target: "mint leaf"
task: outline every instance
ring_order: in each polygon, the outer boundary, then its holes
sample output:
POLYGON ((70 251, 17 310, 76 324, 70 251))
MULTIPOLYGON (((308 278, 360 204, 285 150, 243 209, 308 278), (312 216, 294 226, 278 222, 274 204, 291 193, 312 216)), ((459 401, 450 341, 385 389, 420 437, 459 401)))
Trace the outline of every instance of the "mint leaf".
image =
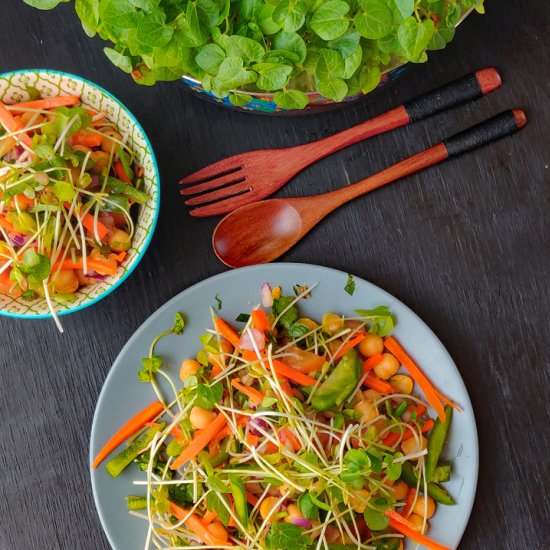
POLYGON ((222 399, 223 393, 223 385, 219 382, 212 384, 199 384, 196 391, 197 391, 195 404, 200 407, 205 409, 212 410, 215 406, 222 399))
POLYGON ((313 14, 310 24, 312 28, 318 36, 325 40, 333 40, 338 38, 345 33, 349 26, 349 20, 344 17, 348 12, 350 8, 349 3, 339 0, 331 0, 322 4, 313 14))
POLYGON ((353 275, 349 274, 344 288, 344 289, 351 297, 354 293, 356 288, 356 284, 353 275))
POLYGON ((360 315, 370 322, 372 322, 369 332, 373 334, 377 334, 382 337, 389 335, 392 331, 394 327, 394 320, 392 312, 388 308, 387 306, 379 306, 369 310, 356 310, 356 313, 360 315))
POLYGON ((23 254, 21 263, 17 266, 21 273, 26 274, 30 282, 42 282, 49 277, 51 269, 51 262, 48 257, 38 253, 33 249, 27 249, 23 254))

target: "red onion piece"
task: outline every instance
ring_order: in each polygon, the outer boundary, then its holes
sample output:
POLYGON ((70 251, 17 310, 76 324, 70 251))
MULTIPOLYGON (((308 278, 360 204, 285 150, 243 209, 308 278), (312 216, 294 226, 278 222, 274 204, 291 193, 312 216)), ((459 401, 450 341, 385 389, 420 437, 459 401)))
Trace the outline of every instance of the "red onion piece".
POLYGON ((27 243, 30 237, 19 233, 12 233, 10 236, 12 242, 14 246, 20 247, 27 243))
POLYGON ((243 349, 251 351, 255 351, 254 342, 257 348, 261 353, 265 348, 265 338, 264 333, 256 329, 250 329, 250 332, 248 330, 243 333, 240 340, 239 347, 243 349), (251 339, 250 333, 253 334, 251 339))
POLYGON ((306 518, 301 518, 297 517, 292 519, 292 523, 300 528, 309 529, 313 526, 310 520, 306 518))
POLYGON ((268 425, 266 421, 261 418, 252 418, 248 423, 249 430, 252 435, 256 435, 258 436, 262 435, 260 431, 257 430, 257 428, 261 428, 262 430, 267 431, 268 427, 268 425))
POLYGON ((272 292, 272 290, 270 286, 267 282, 262 285, 261 290, 261 298, 263 307, 272 307, 273 303, 272 292))

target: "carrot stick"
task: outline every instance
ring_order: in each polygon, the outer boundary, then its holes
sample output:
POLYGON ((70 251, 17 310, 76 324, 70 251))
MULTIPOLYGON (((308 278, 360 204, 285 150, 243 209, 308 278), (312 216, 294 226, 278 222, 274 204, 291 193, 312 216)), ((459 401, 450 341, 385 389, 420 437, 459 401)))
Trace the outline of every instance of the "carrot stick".
POLYGON ((384 513, 386 516, 412 529, 413 528, 415 527, 414 524, 400 514, 395 511, 390 509, 386 509, 384 513))
POLYGON ((283 390, 286 395, 291 396, 293 395, 292 389, 289 383, 287 378, 282 377, 279 380, 280 385, 282 390, 283 390))
POLYGON ((186 509, 181 508, 172 502, 170 502, 170 512, 180 521, 185 519, 184 523, 196 536, 208 546, 219 547, 233 545, 232 541, 219 539, 211 534, 207 529, 205 525, 197 515, 186 509))
POLYGON ((254 405, 258 405, 262 403, 265 397, 263 393, 251 387, 241 383, 239 378, 235 378, 231 380, 231 385, 235 388, 242 393, 247 396, 254 405))
MULTIPOLYGON (((81 217, 81 221, 83 226, 87 231, 93 235, 95 235, 94 230, 94 216, 88 212, 81 217)), ((99 219, 97 222, 97 229, 98 235, 102 241, 109 231, 109 228, 102 223, 99 219)), ((65 208, 69 209, 71 205, 69 203, 65 203, 65 208)))
POLYGON ((369 388, 386 395, 390 394, 395 393, 393 386, 389 383, 381 379, 375 375, 370 371, 363 383, 369 388))
POLYGON ((20 109, 30 109, 49 110, 58 107, 67 106, 65 107, 76 105, 80 102, 80 98, 76 96, 56 96, 58 97, 47 98, 19 103, 13 105, 13 109, 10 110, 15 113, 22 112, 20 109))
POLYGON ((31 199, 27 197, 23 194, 22 193, 17 195, 12 199, 13 201, 17 200, 19 204, 22 204, 28 206, 34 206, 35 204, 35 199, 31 199))
MULTIPOLYGON (((97 272, 103 275, 114 275, 117 270, 117 266, 116 262, 107 261, 95 258, 87 258, 87 268, 97 272)), ((65 260, 62 264, 62 269, 83 269, 84 265, 82 260, 74 262, 70 260, 65 260)))
POLYGON ((13 226, 5 217, 1 216, 0 217, 0 227, 1 227, 8 231, 12 232, 14 231, 14 227, 13 226))
POLYGON ((240 338, 234 329, 226 322, 218 317, 214 319, 214 324, 217 331, 237 349, 241 348, 240 347, 240 338))
POLYGON ((72 146, 76 145, 88 147, 98 147, 102 144, 102 135, 90 133, 85 131, 76 131, 70 138, 70 142, 72 146))
MULTIPOLYGON (((396 444, 400 437, 400 434, 399 434, 395 432, 389 432, 389 434, 384 437, 382 441, 383 446, 392 447, 396 444)), ((407 432, 409 431, 408 429, 407 432)))
POLYGON ((397 531, 402 534, 408 537, 414 541, 422 545, 431 550, 451 550, 449 547, 442 545, 415 531, 402 523, 396 521, 390 518, 390 526, 397 531))
POLYGON ((406 498, 406 502, 404 507, 402 511, 402 516, 406 517, 406 519, 410 515, 416 495, 416 489, 409 487, 406 498))
POLYGON ((340 348, 338 352, 334 357, 334 360, 336 360, 343 356, 348 350, 353 348, 361 342, 365 337, 365 333, 361 332, 356 335, 343 344, 340 348))
MULTIPOLYGON (((23 125, 20 120, 16 119, 12 114, 1 101, 0 103, 0 122, 5 128, 9 132, 15 132, 23 129, 23 125)), ((30 148, 31 146, 31 138, 25 133, 21 133, 14 136, 16 140, 18 140, 26 145, 30 148)))
POLYGON ((295 451, 299 451, 302 447, 301 443, 292 430, 287 427, 283 427, 279 432, 279 439, 284 443, 287 439, 291 443, 295 451))
POLYGON ((132 183, 132 182, 127 174, 121 161, 117 160, 114 165, 114 169, 117 176, 120 180, 129 185, 133 184, 132 183))
POLYGON ((422 390, 427 400, 437 413, 442 423, 446 422, 446 416, 438 392, 429 379, 425 375, 394 337, 391 336, 385 339, 384 345, 398 360, 402 364, 422 390))
MULTIPOLYGON (((233 433, 233 429, 231 426, 227 425, 218 432, 212 439, 210 443, 210 448, 218 443, 226 437, 233 433)), ((244 427, 249 419, 245 416, 242 416, 237 419, 237 426, 244 427)))
POLYGON ((216 434, 219 431, 226 425, 227 421, 226 417, 220 413, 212 422, 211 424, 195 435, 192 441, 180 454, 175 460, 170 467, 172 470, 176 470, 185 463, 195 456, 209 444, 216 434))
POLYGON ((316 384, 316 379, 293 368, 283 362, 279 360, 273 360, 274 369, 276 374, 291 380, 301 385, 306 386, 311 386, 316 384))
POLYGON ((108 255, 108 259, 111 260, 115 261, 118 263, 122 263, 122 262, 125 258, 127 254, 124 250, 118 253, 119 254, 112 253, 108 255))
POLYGON ((123 442, 143 427, 146 423, 151 421, 161 413, 164 409, 163 403, 155 401, 134 416, 115 433, 98 453, 92 464, 92 468, 96 468, 111 452, 123 442))
POLYGON ((214 521, 219 519, 219 517, 217 513, 213 510, 212 511, 208 510, 204 513, 204 514, 202 518, 202 522, 208 525, 214 521))
POLYGON ((261 309, 252 310, 251 315, 254 326, 257 329, 264 332, 270 328, 270 325, 266 313, 261 309))
POLYGON ((259 439, 259 435, 255 435, 250 432, 248 432, 246 438, 246 443, 252 447, 257 447, 259 439))
POLYGON ((383 357, 381 353, 377 353, 367 359, 363 362, 363 370, 362 374, 365 375, 367 374, 377 366, 383 359, 383 357))
POLYGON ((253 362, 258 361, 258 356, 256 352, 252 350, 248 350, 244 349, 245 350, 241 350, 241 355, 244 361, 249 362, 253 362))
POLYGON ((258 497, 257 497, 248 491, 246 491, 246 499, 247 501, 250 505, 255 506, 258 502, 259 501, 258 497))

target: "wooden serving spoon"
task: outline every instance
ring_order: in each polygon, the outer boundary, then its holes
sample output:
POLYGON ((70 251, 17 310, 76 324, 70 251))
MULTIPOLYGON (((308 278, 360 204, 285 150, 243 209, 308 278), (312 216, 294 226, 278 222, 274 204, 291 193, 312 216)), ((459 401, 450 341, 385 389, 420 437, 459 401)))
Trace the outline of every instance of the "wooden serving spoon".
POLYGON ((489 119, 442 142, 354 184, 329 193, 311 197, 280 199, 272 199, 250 203, 227 215, 215 228, 212 240, 215 253, 221 261, 230 267, 240 267, 253 264, 269 262, 276 259, 295 244, 320 221, 331 212, 343 204, 378 188, 446 160, 477 148, 513 133, 526 124, 526 116, 522 110, 516 109, 506 111, 489 119))

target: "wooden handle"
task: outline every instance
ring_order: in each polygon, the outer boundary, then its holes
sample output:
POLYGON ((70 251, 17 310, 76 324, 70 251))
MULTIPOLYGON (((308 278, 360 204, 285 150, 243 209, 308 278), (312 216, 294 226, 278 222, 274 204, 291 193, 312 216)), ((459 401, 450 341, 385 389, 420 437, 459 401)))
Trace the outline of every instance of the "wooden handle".
POLYGON ((323 195, 327 209, 326 213, 351 200, 378 188, 415 173, 448 159, 470 151, 510 135, 526 125, 526 114, 521 110, 515 109, 506 111, 447 139, 440 143, 387 168, 368 178, 347 187, 323 195))
POLYGON ((332 153, 369 138, 392 130, 478 98, 497 89, 502 83, 501 77, 495 68, 486 68, 461 78, 425 94, 387 112, 342 132, 315 142, 307 144, 299 148, 306 166, 332 153))

